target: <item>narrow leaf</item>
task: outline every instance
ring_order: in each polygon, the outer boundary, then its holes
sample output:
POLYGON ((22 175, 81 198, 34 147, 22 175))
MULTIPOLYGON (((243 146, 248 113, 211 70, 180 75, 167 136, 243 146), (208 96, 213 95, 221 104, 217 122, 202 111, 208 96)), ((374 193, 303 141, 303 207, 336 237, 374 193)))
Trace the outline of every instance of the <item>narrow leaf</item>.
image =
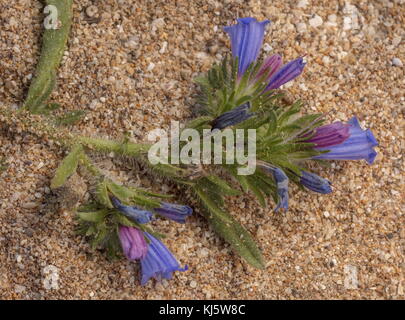
POLYGON ((75 145, 72 150, 63 160, 61 164, 56 171, 55 175, 51 182, 51 189, 55 189, 62 186, 66 181, 69 177, 71 175, 76 171, 78 164, 80 156, 83 152, 83 149, 81 145, 75 145))

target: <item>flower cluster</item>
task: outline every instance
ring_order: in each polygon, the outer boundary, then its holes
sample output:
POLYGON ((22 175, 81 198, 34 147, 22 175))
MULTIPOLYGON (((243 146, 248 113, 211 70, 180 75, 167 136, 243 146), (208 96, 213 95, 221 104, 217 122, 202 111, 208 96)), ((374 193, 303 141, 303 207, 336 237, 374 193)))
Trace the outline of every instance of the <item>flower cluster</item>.
MULTIPOLYGON (((188 267, 181 268, 179 264, 173 255, 162 242, 152 235, 135 227, 121 225, 119 228, 119 237, 122 249, 128 260, 140 260, 142 272, 141 279, 141 284, 144 285, 152 277, 158 280, 162 278, 170 279, 174 271, 186 271, 188 267)), ((154 213, 173 220, 179 223, 185 223, 186 217, 192 214, 192 209, 188 206, 162 202, 160 207, 154 209, 153 212, 147 210, 143 210, 135 206, 128 206, 123 204, 116 198, 112 196, 112 201, 116 209, 131 220, 137 223, 142 224, 150 222, 154 213)))
MULTIPOLYGON (((378 144, 371 131, 362 129, 357 118, 353 117, 346 124, 338 122, 318 127, 311 131, 307 132, 299 137, 303 143, 313 143, 313 149, 322 153, 311 157, 313 159, 336 160, 358 160, 363 159, 372 164, 376 156, 375 148, 378 144)), ((230 36, 233 57, 238 60, 238 80, 242 77, 257 60, 264 39, 265 27, 271 22, 267 20, 260 22, 253 18, 241 18, 236 25, 223 28, 230 36)), ((263 162, 258 166, 273 176, 275 182, 279 200, 275 210, 288 208, 288 185, 289 179, 288 175, 297 176, 300 184, 312 191, 325 194, 332 192, 331 182, 315 174, 302 169, 299 175, 285 168, 279 167, 269 163, 263 162)), ((300 75, 305 67, 305 63, 302 57, 296 59, 283 65, 281 56, 276 54, 266 58, 254 76, 249 79, 249 83, 253 85, 264 78, 266 84, 263 94, 271 90, 278 89, 284 84, 300 75)), ((254 115, 249 113, 250 105, 246 103, 222 114, 213 121, 213 128, 221 129, 229 126, 239 124, 254 115)))

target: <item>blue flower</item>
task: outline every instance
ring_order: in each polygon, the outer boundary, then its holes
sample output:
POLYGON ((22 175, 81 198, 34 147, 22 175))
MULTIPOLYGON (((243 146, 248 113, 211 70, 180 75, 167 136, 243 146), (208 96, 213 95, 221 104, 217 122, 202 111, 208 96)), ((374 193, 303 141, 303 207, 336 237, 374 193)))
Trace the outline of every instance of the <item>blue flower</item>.
MULTIPOLYGON (((236 25, 225 27, 224 31, 228 33, 231 39, 232 54, 234 58, 238 56, 238 75, 240 78, 250 65, 257 60, 261 46, 263 42, 265 29, 266 25, 271 21, 267 20, 259 22, 254 18, 248 17, 239 19, 236 25)), ((302 57, 288 63, 281 67, 282 61, 280 55, 275 55, 266 58, 256 75, 250 83, 250 85, 254 85, 266 71, 269 73, 267 80, 268 84, 265 90, 269 90, 276 89, 287 82, 292 80, 303 72, 305 63, 302 57)))
POLYGON ((331 183, 330 181, 319 176, 313 173, 312 173, 305 171, 301 171, 302 175, 300 179, 300 182, 307 188, 315 192, 321 193, 324 194, 330 193, 332 192, 331 183))
POLYGON ((144 210, 141 209, 135 206, 127 206, 122 204, 117 198, 113 197, 112 196, 111 200, 115 208, 121 212, 124 215, 130 219, 140 224, 144 224, 150 222, 152 219, 153 215, 150 211, 144 210))
POLYGON ((288 209, 288 184, 289 180, 287 176, 282 169, 276 167, 270 164, 261 161, 258 164, 261 168, 268 172, 273 174, 274 179, 276 183, 277 188, 277 192, 279 199, 277 206, 275 209, 276 213, 280 208, 282 208, 286 210, 288 209))
POLYGON ((165 217, 175 221, 179 223, 185 223, 185 219, 190 215, 191 215, 193 211, 191 207, 184 205, 173 204, 164 202, 162 202, 160 208, 158 208, 154 209, 155 212, 165 217))
POLYGON ((219 130, 242 122, 248 119, 254 115, 253 113, 249 113, 250 106, 250 102, 247 102, 229 111, 222 114, 218 117, 212 121, 211 126, 212 124, 212 130, 218 129, 219 130))
POLYGON ((279 197, 279 201, 277 206, 275 209, 276 213, 280 208, 282 208, 286 210, 288 209, 288 184, 289 180, 287 176, 284 172, 284 171, 279 168, 275 168, 273 171, 273 175, 277 185, 277 192, 279 197))
POLYGON ((265 91, 279 88, 279 87, 288 82, 292 80, 301 74, 304 68, 305 64, 304 59, 301 57, 292 61, 291 61, 280 68, 270 79, 265 91))
POLYGON ((329 152, 314 157, 314 159, 339 160, 356 160, 365 159, 370 164, 372 164, 377 154, 373 148, 379 145, 370 129, 363 130, 360 125, 357 118, 354 117, 348 121, 349 127, 349 138, 344 141, 343 143, 332 146, 321 148, 314 148, 321 151, 328 150, 329 152))
POLYGON ((248 18, 243 18, 237 19, 238 23, 232 26, 224 27, 224 31, 228 33, 231 39, 232 53, 234 57, 238 57, 239 66, 238 71, 239 77, 243 74, 252 62, 255 62, 259 54, 259 52, 263 42, 265 29, 266 25, 271 21, 267 20, 259 22, 254 18, 246 17, 248 18))
POLYGON ((141 262, 142 275, 141 276, 141 285, 143 285, 152 277, 160 281, 162 278, 169 279, 172 277, 172 273, 176 271, 184 271, 188 270, 188 267, 181 268, 179 264, 175 258, 172 254, 163 243, 154 237, 150 233, 145 232, 146 237, 150 240, 147 253, 145 257, 140 260, 141 262))

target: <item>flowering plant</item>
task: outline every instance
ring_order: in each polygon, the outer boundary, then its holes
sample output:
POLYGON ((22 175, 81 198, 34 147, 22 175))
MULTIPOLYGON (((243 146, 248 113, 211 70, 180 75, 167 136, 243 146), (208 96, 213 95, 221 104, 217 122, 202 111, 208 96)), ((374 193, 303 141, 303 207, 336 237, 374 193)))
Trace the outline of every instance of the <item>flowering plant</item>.
MULTIPOLYGON (((186 130, 191 128, 200 132, 243 131, 256 130, 256 169, 251 175, 239 175, 239 169, 243 169, 243 165, 224 162, 208 166, 182 165, 166 163, 151 163, 146 156, 152 145, 131 142, 126 136, 121 142, 77 136, 57 128, 55 123, 51 124, 22 112, 17 115, 2 111, 0 120, 13 124, 19 121, 37 134, 57 140, 70 151, 57 170, 51 184, 52 189, 59 190, 80 165, 92 178, 88 180, 93 186, 92 201, 77 208, 78 232, 89 239, 93 248, 102 247, 112 259, 123 255, 130 260, 139 260, 141 264, 141 284, 145 284, 150 278, 170 278, 173 272, 187 270, 187 266, 182 267, 161 240, 164 236, 153 229, 148 223, 157 218, 166 218, 183 224, 193 211, 191 207, 172 203, 168 200, 169 196, 142 189, 120 185, 109 178, 96 166, 90 156, 91 152, 110 153, 132 159, 145 168, 150 176, 159 176, 184 189, 189 189, 203 208, 202 213, 215 231, 233 247, 236 252, 257 269, 265 267, 261 252, 250 235, 226 209, 224 196, 237 196, 244 192, 252 192, 263 207, 267 207, 269 198, 275 202, 274 211, 288 210, 289 188, 290 182, 305 190, 326 194, 332 192, 332 182, 310 171, 308 164, 312 162, 323 163, 327 160, 365 160, 371 165, 377 155, 373 148, 378 144, 370 130, 363 130, 355 116, 346 123, 338 122, 325 124, 323 114, 301 114, 301 101, 290 104, 283 100, 278 88, 302 74, 306 64, 302 56, 283 65, 281 56, 273 55, 262 60, 258 59, 268 20, 260 22, 253 18, 241 18, 236 25, 223 28, 231 38, 232 57, 226 56, 220 64, 214 65, 208 73, 195 79, 200 87, 199 103, 201 107, 201 114, 186 125, 186 130)), ((32 113, 48 113, 52 110, 44 104, 45 96, 32 109, 27 102, 24 108, 32 113)), ((249 134, 244 134, 241 145, 249 144, 249 134)), ((42 92, 37 80, 32 86, 42 92)), ((62 30, 66 38, 68 31, 62 30)))

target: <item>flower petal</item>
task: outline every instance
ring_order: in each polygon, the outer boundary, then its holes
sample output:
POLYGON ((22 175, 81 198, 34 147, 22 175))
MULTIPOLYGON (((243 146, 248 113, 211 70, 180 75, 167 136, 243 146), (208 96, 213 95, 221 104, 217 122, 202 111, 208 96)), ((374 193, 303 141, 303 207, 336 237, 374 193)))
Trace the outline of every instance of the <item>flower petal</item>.
POLYGON ((185 219, 190 215, 191 215, 193 211, 191 207, 184 205, 173 204, 164 202, 163 201, 160 208, 158 208, 154 209, 155 212, 163 216, 179 223, 185 223, 185 219))
POLYGON ((148 233, 146 231, 145 234, 150 241, 147 254, 141 261, 142 274, 141 279, 141 285, 143 285, 152 277, 158 280, 162 278, 170 279, 174 271, 184 271, 188 270, 188 267, 181 268, 179 264, 175 258, 172 254, 163 243, 148 233))
POLYGON ((316 129, 314 136, 304 142, 317 144, 316 145, 317 148, 321 148, 328 147, 342 143, 350 137, 349 131, 350 125, 348 124, 344 124, 341 122, 337 122, 322 126, 316 129))
POLYGON ((315 148, 322 151, 326 150, 330 152, 313 157, 315 159, 338 160, 359 160, 364 159, 370 164, 372 164, 377 154, 373 148, 379 145, 371 131, 369 129, 365 130, 362 129, 356 117, 354 117, 348 122, 349 126, 349 138, 342 143, 337 145, 332 146, 323 148, 315 148))
POLYGON ((114 206, 114 207, 118 210, 124 215, 130 219, 138 223, 143 224, 150 222, 152 219, 153 215, 150 211, 144 210, 141 209, 135 206, 127 206, 122 204, 117 198, 113 197, 111 199, 114 206))
POLYGON ((238 57, 239 68, 238 69, 238 74, 242 75, 252 62, 256 61, 263 42, 265 29, 266 25, 271 21, 267 20, 259 22, 254 18, 246 17, 248 18, 243 18, 237 19, 238 23, 232 26, 224 27, 224 31, 228 33, 231 39, 232 53, 234 57, 238 57))
POLYGON ((144 237, 143 232, 133 227, 123 226, 119 226, 119 237, 123 251, 128 260, 132 260, 144 258, 146 256, 148 249, 147 243, 144 237))
POLYGON ((304 60, 301 56, 300 58, 294 60, 286 64, 282 67, 273 75, 269 81, 268 85, 265 90, 270 90, 279 88, 279 87, 288 82, 292 80, 301 74, 304 68, 305 64, 304 60))
POLYGON ((300 179, 300 182, 307 188, 313 191, 324 194, 327 194, 332 192, 331 183, 330 181, 319 176, 313 173, 305 171, 302 171, 302 175, 300 179))
POLYGON ((248 119, 254 115, 254 113, 249 113, 250 105, 249 101, 229 111, 222 114, 218 117, 212 121, 211 126, 212 124, 212 130, 218 129, 219 130, 223 129, 230 126, 235 125, 244 121, 248 119))

